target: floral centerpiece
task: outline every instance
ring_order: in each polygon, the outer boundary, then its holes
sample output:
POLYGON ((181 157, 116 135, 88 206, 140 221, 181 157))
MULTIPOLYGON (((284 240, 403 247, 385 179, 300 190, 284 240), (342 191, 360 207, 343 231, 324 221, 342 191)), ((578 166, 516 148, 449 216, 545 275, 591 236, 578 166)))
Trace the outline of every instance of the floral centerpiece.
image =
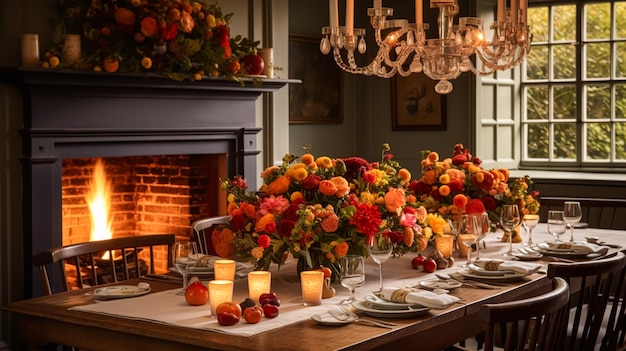
POLYGON ((440 160, 438 153, 424 150, 422 164, 423 171, 421 178, 410 185, 410 189, 418 196, 422 205, 430 212, 438 213, 446 218, 457 218, 466 213, 481 213, 486 211, 489 215, 493 230, 498 224, 500 207, 504 204, 517 204, 521 215, 538 213, 540 204, 536 197, 540 194, 527 188, 533 183, 529 176, 518 178, 510 178, 508 170, 504 168, 487 170, 481 167, 481 159, 472 155, 462 144, 456 144, 451 158, 440 160))
POLYGON ((263 186, 257 191, 249 191, 244 178, 238 177, 223 181, 222 188, 228 191, 228 213, 231 217, 230 223, 224 228, 216 229, 217 246, 224 248, 223 254, 230 254, 241 260, 254 262, 258 269, 268 269, 272 262, 280 264, 285 254, 289 253, 299 260, 299 269, 312 269, 324 265, 337 271, 336 260, 347 254, 367 255, 365 246, 375 233, 383 231, 395 243, 394 256, 400 256, 410 251, 415 252, 424 249, 432 232, 442 232, 446 221, 438 214, 428 214, 426 210, 409 191, 411 180, 410 172, 393 159, 389 146, 384 144, 381 162, 371 162, 359 157, 342 158, 314 157, 308 148, 300 158, 293 155, 286 155, 281 166, 271 166, 262 172, 263 186))
POLYGON ((208 5, 202 1, 178 0, 59 0, 60 18, 53 40, 58 45, 48 53, 46 65, 60 67, 69 66, 73 68, 113 72, 151 72, 174 79, 181 80, 185 77, 198 80, 205 76, 225 76, 236 78, 246 73, 240 62, 245 56, 255 53, 258 43, 239 36, 232 37, 229 27, 233 14, 224 13, 218 3, 208 5), (82 39, 82 59, 76 63, 59 63, 63 36, 70 33, 80 34, 82 39))

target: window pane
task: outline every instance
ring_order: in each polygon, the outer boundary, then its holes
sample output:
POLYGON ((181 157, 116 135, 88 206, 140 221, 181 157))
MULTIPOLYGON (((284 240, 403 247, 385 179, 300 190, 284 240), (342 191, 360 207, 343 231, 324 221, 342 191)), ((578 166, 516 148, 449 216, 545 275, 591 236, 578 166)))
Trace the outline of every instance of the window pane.
POLYGON ((588 85, 586 89, 587 114, 586 119, 590 120, 593 119, 610 119, 611 114, 610 93, 610 85, 588 85))
POLYGON ((548 45, 542 45, 540 46, 533 46, 531 50, 528 55, 526 62, 526 71, 527 79, 548 79, 548 45))
POLYGON ((610 78, 610 50, 611 48, 610 43, 594 43, 594 44, 585 44, 586 52, 586 78, 610 78))
POLYGON ((616 66, 616 77, 626 77, 626 42, 620 42, 615 44, 616 66))
POLYGON ((626 160, 626 123, 615 123, 616 136, 615 140, 616 144, 616 159, 621 160, 626 160))
POLYGON ((548 94, 548 86, 540 86, 538 87, 530 87, 526 89, 527 109, 527 120, 539 120, 543 119, 547 120, 549 115, 548 94))
POLYGON ((557 86, 553 88, 554 108, 553 118, 558 119, 576 119, 576 100, 576 86, 557 86))
POLYGON ((532 124, 527 126, 528 130, 527 135, 528 140, 527 143, 527 152, 529 158, 538 158, 547 159, 549 156, 549 129, 547 124, 532 124))
POLYGON ((610 156, 610 141, 611 135, 610 124, 606 123, 589 123, 587 126, 587 146, 586 155, 588 159, 597 160, 608 160, 610 156))
POLYGON ((575 123, 559 123, 554 125, 554 158, 559 159, 567 159, 576 160, 576 155, 575 151, 576 149, 576 128, 575 123))
POLYGON ((615 84, 615 119, 626 119, 626 84, 615 84))
POLYGON ((571 41, 576 39, 576 5, 565 5, 563 6, 555 6, 553 10, 554 41, 569 40, 571 41))
POLYGON ((585 5, 586 35, 586 39, 610 39, 610 28, 611 20, 610 3, 600 3, 598 4, 593 4, 585 5))
POLYGON ((528 22, 531 27, 531 31, 533 35, 533 42, 547 42, 549 37, 549 30, 548 11, 548 7, 533 7, 528 9, 528 22))
POLYGON ((614 8, 615 6, 615 11, 616 33, 616 38, 626 38, 626 1, 620 1, 615 3, 614 8))
POLYGON ((576 76, 576 54, 575 45, 566 44, 564 45, 557 45, 553 46, 553 65, 554 79, 568 79, 566 78, 574 79, 576 76))

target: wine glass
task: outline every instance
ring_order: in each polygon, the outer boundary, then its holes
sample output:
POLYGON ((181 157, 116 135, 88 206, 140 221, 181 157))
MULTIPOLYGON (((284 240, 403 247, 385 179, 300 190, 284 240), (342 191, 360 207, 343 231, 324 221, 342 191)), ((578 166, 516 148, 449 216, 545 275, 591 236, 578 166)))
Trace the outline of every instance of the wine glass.
POLYGON ((582 220, 582 215, 581 206, 579 202, 575 202, 565 201, 563 210, 564 214, 564 219, 565 221, 571 229, 571 233, 570 242, 574 242, 574 226, 582 220))
POLYGON ((538 223, 540 218, 539 215, 535 214, 525 214, 523 217, 522 221, 522 225, 524 228, 528 236, 528 241, 522 245, 531 246, 534 244, 532 240, 532 232, 538 223))
POLYGON ((191 269, 196 265, 198 257, 198 251, 196 243, 192 241, 188 241, 184 242, 175 242, 172 249, 173 253, 173 261, 174 265, 178 272, 182 275, 183 279, 183 289, 175 294, 177 295, 184 295, 185 293, 188 282, 188 274, 191 269))
POLYGON ((547 220, 548 226, 548 232, 554 236, 555 236, 555 243, 560 242, 559 237, 566 232, 566 227, 567 225, 565 220, 564 211, 548 211, 548 216, 547 220))
POLYGON ((500 224, 505 231, 509 233, 508 244, 509 242, 509 250, 502 255, 506 256, 512 256, 513 254, 512 243, 513 231, 521 222, 521 218, 519 210, 517 205, 507 204, 502 206, 500 216, 500 224))
POLYGON ((391 256, 393 249, 393 245, 391 240, 386 233, 382 232, 378 232, 371 237, 368 241, 366 247, 369 254, 372 258, 379 266, 380 293, 383 289, 382 264, 391 256))
POLYGON ((486 236, 490 231, 490 223, 489 218, 487 212, 481 212, 483 213, 471 214, 476 218, 476 222, 477 234, 478 236, 476 240, 476 259, 480 259, 480 243, 486 236))
POLYGON ((350 293, 350 297, 347 299, 340 302, 340 304, 349 304, 355 301, 355 289, 363 285, 365 281, 364 259, 362 256, 354 255, 347 255, 339 259, 340 267, 340 279, 341 285, 349 289, 350 293))
POLYGON ((457 237, 460 242, 467 248, 467 261, 465 266, 469 266, 471 262, 471 257, 472 245, 476 243, 479 237, 479 231, 478 224, 476 216, 467 214, 461 216, 458 225, 458 232, 457 237))

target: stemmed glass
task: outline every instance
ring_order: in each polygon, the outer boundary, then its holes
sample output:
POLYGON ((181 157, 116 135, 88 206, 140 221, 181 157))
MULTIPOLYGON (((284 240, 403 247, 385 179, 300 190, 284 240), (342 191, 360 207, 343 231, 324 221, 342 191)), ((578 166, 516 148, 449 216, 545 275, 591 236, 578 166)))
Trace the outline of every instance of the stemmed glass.
POLYGON ((564 211, 548 211, 548 216, 547 220, 548 228, 548 232, 554 236, 555 236, 555 243, 560 242, 559 237, 566 232, 566 227, 567 225, 565 220, 564 211))
POLYGON ((458 233, 457 237, 462 244, 467 247, 467 261, 465 266, 469 266, 471 262, 471 248, 474 243, 476 243, 480 235, 478 234, 480 229, 478 227, 477 217, 473 215, 469 215, 465 214, 467 215, 462 215, 458 223, 458 233))
POLYGON ((372 236, 366 246, 367 250, 372 259, 379 265, 379 269, 380 293, 383 289, 382 264, 391 256, 393 249, 393 244, 391 240, 386 233, 382 232, 378 232, 372 236))
POLYGON ((534 228, 535 228, 539 221, 539 215, 535 214, 525 214, 523 217, 522 221, 522 225, 524 228, 528 236, 528 241, 522 245, 531 246, 534 244, 532 240, 532 232, 534 228))
POLYGON ((178 242, 174 243, 172 250, 173 254, 172 256, 174 265, 178 272, 182 275, 183 279, 183 289, 175 294, 178 295, 184 295, 188 284, 188 274, 191 269, 197 264, 198 255, 198 251, 196 243, 192 241, 188 241, 184 242, 178 242))
POLYGON ((500 216, 500 224, 505 231, 509 233, 508 244, 509 242, 509 250, 502 255, 506 256, 512 256, 513 252, 512 243, 513 231, 521 222, 521 218, 519 210, 517 205, 507 204, 502 206, 500 216))
POLYGON ((486 212, 475 214, 471 214, 476 218, 477 234, 478 236, 476 240, 476 259, 480 259, 480 243, 486 236, 490 231, 490 223, 488 215, 486 212))
POLYGON ((354 255, 346 255, 340 259, 340 279, 341 285, 349 289, 350 293, 350 297, 347 299, 340 302, 340 304, 349 304, 355 301, 355 289, 363 285, 365 281, 364 259, 362 256, 354 255))
POLYGON ((574 242, 574 226, 579 223, 582 218, 581 206, 579 202, 568 202, 570 201, 564 203, 564 207, 563 209, 564 215, 564 219, 568 225, 571 229, 571 233, 570 242, 574 242))

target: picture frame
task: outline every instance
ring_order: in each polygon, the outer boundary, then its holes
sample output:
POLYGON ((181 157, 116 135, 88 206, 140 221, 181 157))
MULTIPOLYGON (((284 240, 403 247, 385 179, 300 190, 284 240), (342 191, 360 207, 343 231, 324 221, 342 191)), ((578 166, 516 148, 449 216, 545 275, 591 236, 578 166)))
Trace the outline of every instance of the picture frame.
POLYGON ((289 84, 289 123, 294 124, 337 124, 343 122, 343 79, 341 70, 334 61, 332 54, 324 55, 319 48, 319 39, 290 35, 289 40, 289 62, 290 78, 301 80, 302 84, 289 84))
POLYGON ((392 129, 394 131, 429 130, 446 130, 446 103, 445 95, 438 94, 435 90, 435 86, 437 82, 424 75, 422 72, 404 77, 396 75, 391 80, 392 129))

